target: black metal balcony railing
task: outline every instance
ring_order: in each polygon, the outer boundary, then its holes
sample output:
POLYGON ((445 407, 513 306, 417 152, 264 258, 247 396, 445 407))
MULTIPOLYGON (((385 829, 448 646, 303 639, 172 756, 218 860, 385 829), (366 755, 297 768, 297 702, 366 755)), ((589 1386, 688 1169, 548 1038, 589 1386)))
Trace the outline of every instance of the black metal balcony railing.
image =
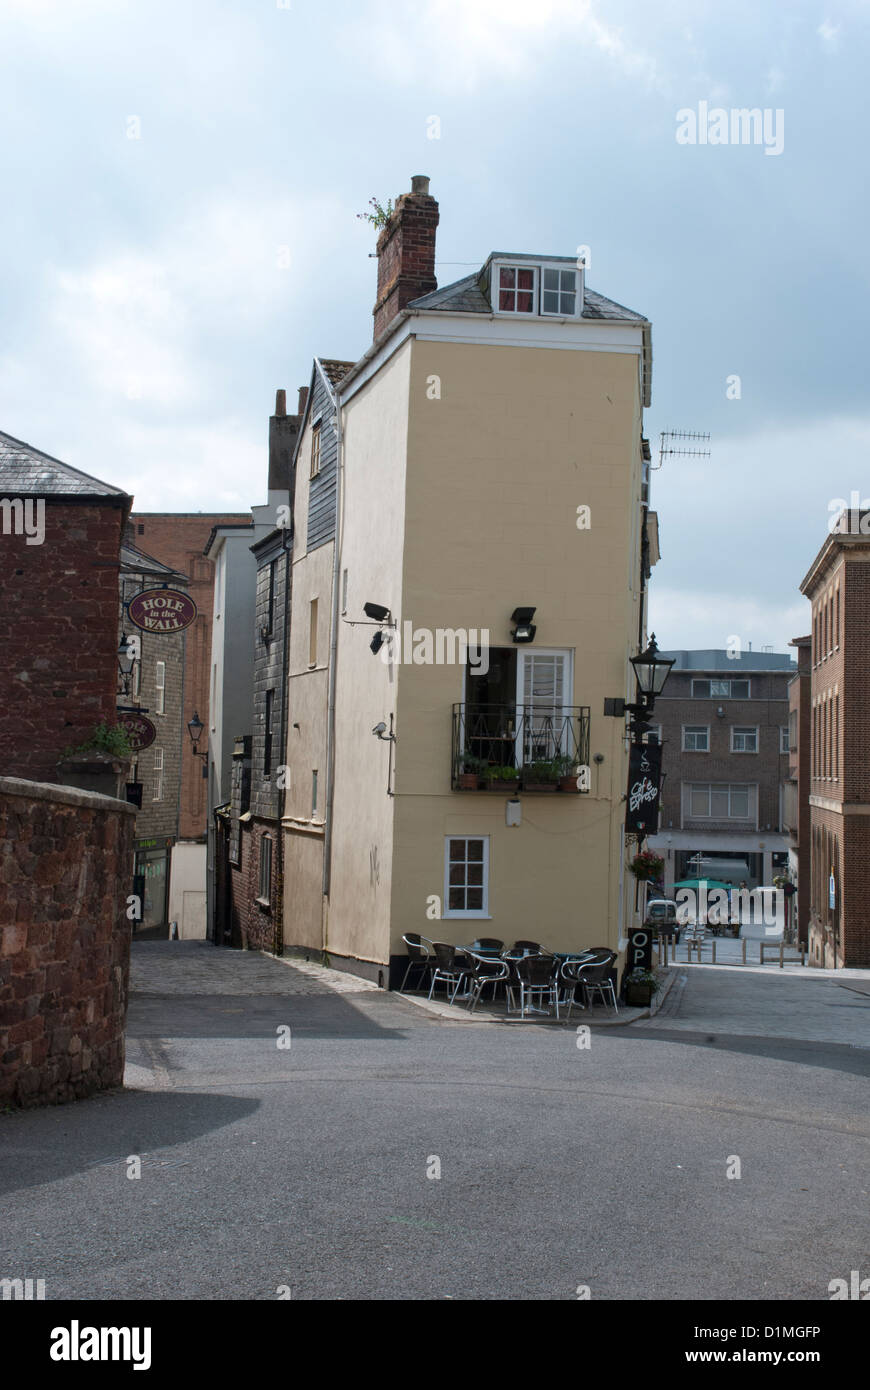
POLYGON ((589 766, 590 707, 539 705, 535 704, 475 705, 457 704, 453 706, 452 759, 452 785, 454 789, 471 789, 475 775, 479 786, 492 785, 500 779, 510 786, 510 769, 523 786, 557 783, 562 779, 577 778, 579 768, 589 766))

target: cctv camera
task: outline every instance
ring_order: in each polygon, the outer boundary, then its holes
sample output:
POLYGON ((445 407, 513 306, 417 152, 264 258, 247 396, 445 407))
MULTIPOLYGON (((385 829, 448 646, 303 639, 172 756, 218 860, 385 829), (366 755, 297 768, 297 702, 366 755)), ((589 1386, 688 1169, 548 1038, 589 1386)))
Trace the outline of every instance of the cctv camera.
POLYGON ((373 735, 380 737, 385 733, 387 725, 383 722, 379 722, 372 730, 373 735))

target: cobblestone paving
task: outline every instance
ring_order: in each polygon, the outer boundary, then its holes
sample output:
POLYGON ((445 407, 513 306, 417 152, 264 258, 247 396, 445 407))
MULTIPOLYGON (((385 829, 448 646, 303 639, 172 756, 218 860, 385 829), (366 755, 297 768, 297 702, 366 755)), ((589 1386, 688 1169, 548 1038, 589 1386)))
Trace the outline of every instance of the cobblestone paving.
POLYGON ((319 995, 379 992, 376 984, 356 976, 290 957, 279 959, 252 952, 219 948, 203 941, 138 941, 134 940, 131 952, 130 993, 142 996, 244 995, 319 995))

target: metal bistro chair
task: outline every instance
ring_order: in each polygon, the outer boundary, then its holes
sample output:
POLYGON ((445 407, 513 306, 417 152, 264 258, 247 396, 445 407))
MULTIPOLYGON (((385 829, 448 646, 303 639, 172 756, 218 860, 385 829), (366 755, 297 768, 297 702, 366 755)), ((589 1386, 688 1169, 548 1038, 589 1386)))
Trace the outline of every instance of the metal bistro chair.
MULTIPOLYGON (((457 952, 457 948, 452 944, 440 942, 432 942, 436 966, 433 974, 428 998, 430 999, 439 980, 445 984, 446 992, 451 1003, 455 1001, 462 983, 471 976, 472 972, 469 961, 465 955, 457 952), (453 990, 450 994, 451 985, 453 990)), ((464 994, 459 997, 466 998, 468 994, 464 994)))
POLYGON ((585 1009, 588 1005, 588 995, 586 984, 585 968, 592 963, 584 957, 563 960, 560 970, 560 977, 564 987, 564 995, 563 1002, 568 1004, 567 1020, 570 1020, 571 1010, 577 1002, 576 995, 578 986, 582 989, 583 1001, 577 1006, 585 1009))
POLYGON ((499 954, 504 950, 505 944, 502 940, 494 938, 479 938, 472 943, 471 950, 480 954, 499 954))
POLYGON ((514 961, 513 966, 515 981, 519 986, 520 996, 520 1016, 525 1017, 527 1012, 549 1012, 549 1007, 555 1007, 556 1018, 559 1019, 559 963, 554 957, 540 953, 526 955, 514 961), (535 997, 547 1000, 548 1006, 547 1010, 536 1008, 532 1002, 535 997))
POLYGON ((529 940, 517 940, 510 949, 512 953, 539 954, 549 954, 541 943, 529 940))
POLYGON ((511 975, 510 965, 505 961, 491 956, 485 956, 469 951, 470 973, 472 981, 469 994, 469 1011, 473 1012, 484 988, 492 983, 494 998, 498 984, 504 982, 507 990, 511 975))
POLYGON ((616 959, 616 954, 611 952, 608 960, 592 964, 581 964, 577 969, 578 981, 582 986, 585 996, 591 1005, 594 993, 600 993, 602 1003, 611 1003, 614 1011, 618 1013, 618 1007, 614 985, 611 976, 613 964, 616 959))
POLYGON ((421 988, 424 984, 428 971, 434 968, 435 962, 431 948, 431 942, 416 933, 407 933, 402 939, 408 952, 409 962, 405 972, 399 992, 404 992, 408 978, 412 970, 419 969, 421 974, 416 988, 421 988))

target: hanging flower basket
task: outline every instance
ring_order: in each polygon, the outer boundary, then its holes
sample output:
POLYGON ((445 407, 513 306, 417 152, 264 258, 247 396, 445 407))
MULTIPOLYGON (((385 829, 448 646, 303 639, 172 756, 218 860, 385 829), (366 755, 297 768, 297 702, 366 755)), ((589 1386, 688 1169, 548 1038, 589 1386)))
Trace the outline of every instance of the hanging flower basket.
POLYGON ((664 869, 664 859, 649 851, 643 851, 635 856, 629 865, 630 870, 639 881, 646 881, 660 878, 664 869))

